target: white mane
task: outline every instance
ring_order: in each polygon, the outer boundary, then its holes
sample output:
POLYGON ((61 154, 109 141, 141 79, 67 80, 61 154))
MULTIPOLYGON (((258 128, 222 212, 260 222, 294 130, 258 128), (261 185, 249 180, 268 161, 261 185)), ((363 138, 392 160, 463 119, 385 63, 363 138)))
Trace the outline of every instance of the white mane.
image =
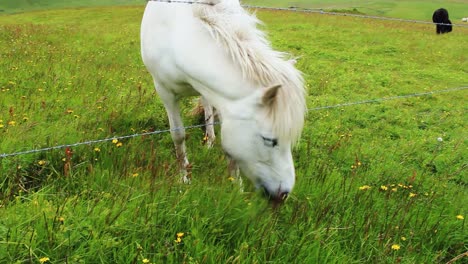
POLYGON ((238 0, 213 0, 214 6, 194 4, 193 10, 194 16, 200 19, 215 40, 225 48, 234 62, 239 65, 245 78, 264 88, 279 84, 283 85, 278 92, 275 105, 268 112, 268 117, 272 123, 274 131, 280 139, 289 139, 294 143, 298 140, 303 127, 306 110, 305 94, 302 73, 296 69, 292 63, 287 61, 288 54, 273 50, 265 35, 257 26, 261 23, 255 16, 248 13, 241 7, 238 0))

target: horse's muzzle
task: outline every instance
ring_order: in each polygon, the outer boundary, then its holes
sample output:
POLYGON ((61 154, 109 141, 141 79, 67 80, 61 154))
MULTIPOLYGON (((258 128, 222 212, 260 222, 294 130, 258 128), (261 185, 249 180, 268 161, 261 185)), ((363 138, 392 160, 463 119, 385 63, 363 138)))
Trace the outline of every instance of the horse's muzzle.
POLYGON ((263 194, 270 202, 273 206, 282 205, 287 198, 289 194, 288 192, 281 192, 279 191, 273 194, 269 192, 267 188, 263 187, 263 194))

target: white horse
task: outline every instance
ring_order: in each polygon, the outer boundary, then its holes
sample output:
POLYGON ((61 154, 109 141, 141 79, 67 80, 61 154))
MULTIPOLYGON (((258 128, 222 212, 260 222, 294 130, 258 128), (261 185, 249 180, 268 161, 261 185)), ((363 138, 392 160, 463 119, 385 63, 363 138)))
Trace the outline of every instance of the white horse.
MULTIPOLYGON (((223 148, 227 154, 239 167, 243 174, 250 178, 257 188, 263 188, 272 200, 283 201, 292 190, 295 182, 295 173, 291 149, 301 135, 306 111, 305 94, 302 75, 287 59, 287 54, 272 49, 263 32, 258 29, 259 20, 245 11, 237 0, 217 0, 209 2, 198 1, 194 4, 163 0, 155 0, 147 3, 141 26, 141 50, 143 61, 153 78, 156 89, 166 108, 178 159, 184 179, 190 178, 190 165, 186 155, 184 131, 178 101, 183 96, 201 95, 207 104, 214 106, 222 119, 221 132, 221 140, 223 148)), ((231 161, 231 171, 236 169, 231 161)))

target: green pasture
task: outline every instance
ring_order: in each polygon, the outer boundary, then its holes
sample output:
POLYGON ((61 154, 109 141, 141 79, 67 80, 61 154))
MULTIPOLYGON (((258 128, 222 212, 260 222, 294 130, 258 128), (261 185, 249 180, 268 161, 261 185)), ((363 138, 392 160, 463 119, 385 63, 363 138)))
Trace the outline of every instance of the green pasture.
MULTIPOLYGON (((187 148, 192 166, 193 180, 191 186, 180 183, 170 133, 164 133, 29 154, 0 158, 0 263, 448 263, 465 263, 468 237, 466 228, 467 206, 467 88, 448 92, 379 102, 309 111, 301 140, 293 152, 298 183, 283 207, 273 209, 245 178, 243 192, 227 175, 225 158, 218 142, 213 149, 203 146, 203 129, 187 129, 187 148)), ((134 6, 76 8, 30 12, 0 16, 0 154, 168 129, 168 124, 164 108, 152 86, 152 82, 141 61, 139 50, 139 26, 144 6, 134 6)), ((307 102, 311 108, 468 86, 467 28, 457 27, 449 34, 437 36, 433 25, 285 12, 257 11, 274 47, 298 57, 297 67, 304 72, 308 93, 307 102)), ((183 104, 186 125, 200 124, 200 117, 190 115, 194 102, 187 98, 183 104)))

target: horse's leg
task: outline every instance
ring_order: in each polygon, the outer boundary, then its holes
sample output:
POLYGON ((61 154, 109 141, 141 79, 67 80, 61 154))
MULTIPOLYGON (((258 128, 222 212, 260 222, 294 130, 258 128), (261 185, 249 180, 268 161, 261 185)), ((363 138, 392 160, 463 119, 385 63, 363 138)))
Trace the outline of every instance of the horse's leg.
POLYGON ((235 161, 235 160, 229 157, 228 158, 228 170, 230 179, 237 181, 239 181, 238 182, 241 192, 243 192, 243 184, 242 179, 240 175, 240 172, 239 167, 235 161))
POLYGON ((166 90, 159 84, 155 83, 156 89, 163 102, 167 113, 171 131, 171 136, 175 146, 177 160, 179 165, 182 176, 182 181, 185 183, 190 183, 191 179, 191 167, 186 155, 185 138, 185 130, 183 124, 177 99, 175 95, 171 93, 166 90))
POLYGON ((214 121, 215 121, 214 114, 214 110, 212 105, 210 105, 204 97, 201 97, 201 101, 204 111, 206 128, 205 126, 205 136, 204 140, 209 148, 211 148, 214 144, 215 140, 214 121))

